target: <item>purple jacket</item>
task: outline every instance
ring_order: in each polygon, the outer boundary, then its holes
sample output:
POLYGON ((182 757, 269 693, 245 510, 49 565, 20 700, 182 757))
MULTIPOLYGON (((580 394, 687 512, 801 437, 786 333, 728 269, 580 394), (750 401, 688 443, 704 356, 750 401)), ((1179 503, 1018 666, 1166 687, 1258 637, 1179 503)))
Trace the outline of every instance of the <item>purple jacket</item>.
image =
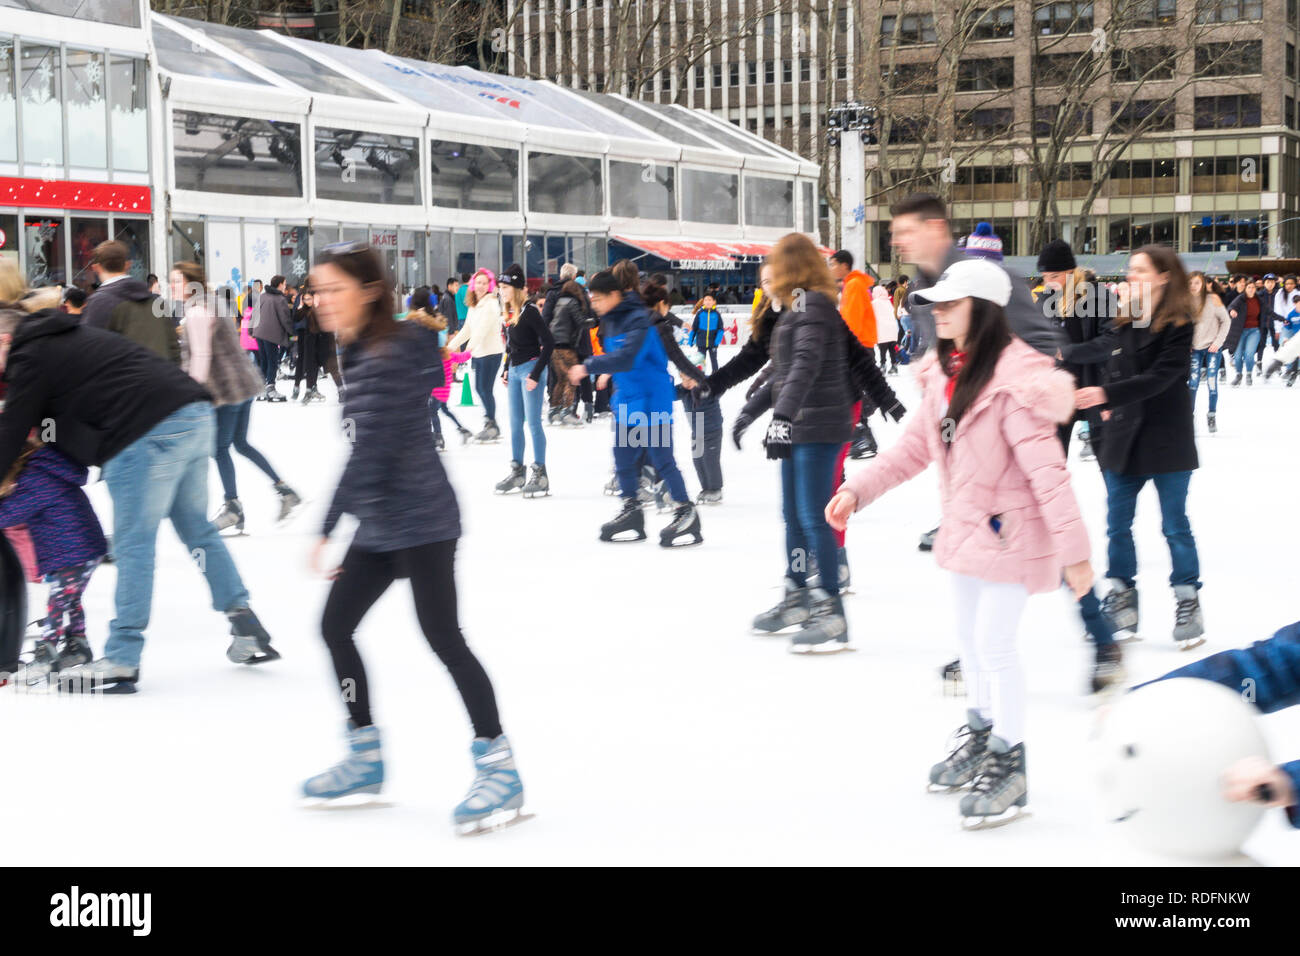
POLYGON ((106 554, 107 546, 101 527, 88 498, 81 487, 87 481, 88 469, 73 462, 48 445, 33 453, 18 476, 13 492, 0 500, 0 527, 27 526, 34 546, 39 573, 44 575, 101 558, 106 554))

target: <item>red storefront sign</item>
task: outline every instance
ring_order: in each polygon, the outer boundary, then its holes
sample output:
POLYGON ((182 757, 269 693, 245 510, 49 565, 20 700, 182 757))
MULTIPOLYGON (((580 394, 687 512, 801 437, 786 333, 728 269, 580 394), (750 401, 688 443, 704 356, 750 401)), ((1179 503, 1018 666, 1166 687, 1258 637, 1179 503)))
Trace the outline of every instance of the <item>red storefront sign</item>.
POLYGON ((108 183, 4 177, 0 177, 0 206, 55 208, 62 209, 146 214, 151 212, 151 189, 147 186, 108 183))

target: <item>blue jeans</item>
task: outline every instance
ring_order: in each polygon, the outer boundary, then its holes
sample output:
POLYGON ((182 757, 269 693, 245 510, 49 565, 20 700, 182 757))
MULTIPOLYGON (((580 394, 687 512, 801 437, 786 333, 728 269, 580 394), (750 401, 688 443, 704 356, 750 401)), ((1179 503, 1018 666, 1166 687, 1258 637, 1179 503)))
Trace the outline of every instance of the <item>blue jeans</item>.
POLYGON ((115 600, 117 615, 111 623, 104 656, 116 664, 138 668, 151 611, 157 531, 163 517, 170 519, 175 531, 205 574, 215 609, 223 612, 248 605, 249 595, 219 533, 208 519, 207 475, 214 442, 214 418, 208 402, 194 402, 179 409, 105 463, 103 472, 113 503, 113 551, 117 572, 115 600))
POLYGON ((495 421, 496 415, 496 408, 494 390, 497 375, 503 356, 499 353, 472 359, 471 363, 475 390, 483 403, 486 418, 495 421))
POLYGON ((806 586, 809 552, 815 553, 819 567, 823 569, 821 588, 831 594, 838 594, 838 548, 834 533, 826 521, 824 512, 834 490, 836 466, 842 443, 795 443, 790 458, 781 460, 782 504, 786 533, 787 575, 797 586, 806 586))
POLYGON ((649 464, 663 481, 673 501, 680 504, 690 501, 680 470, 675 461, 671 418, 668 413, 661 413, 648 424, 615 420, 614 462, 621 498, 634 499, 638 494, 642 464, 649 464))
POLYGON ((536 364, 537 358, 510 368, 508 375, 508 396, 511 419, 511 440, 512 460, 523 463, 525 451, 525 423, 531 434, 535 463, 545 465, 546 439, 543 427, 541 410, 546 391, 548 368, 542 370, 536 387, 530 391, 526 389, 525 383, 536 364))
POLYGON ((1108 577, 1121 579, 1130 587, 1135 585, 1137 574, 1137 558, 1132 532, 1137 496, 1148 480, 1156 487, 1162 517, 1162 527, 1170 552, 1172 569, 1170 576, 1170 586, 1190 585, 1200 588, 1198 554, 1186 512, 1186 502, 1191 474, 1187 471, 1151 475, 1131 476, 1103 470, 1103 475, 1107 488, 1108 577))
POLYGON ((1236 372, 1240 374, 1243 368, 1243 361, 1247 372, 1253 372, 1256 352, 1260 343, 1261 332, 1259 328, 1243 330, 1234 355, 1234 367, 1236 372))
POLYGON ((1212 415, 1217 410, 1218 390, 1218 372, 1221 359, 1221 352, 1210 352, 1207 348, 1192 351, 1190 376, 1188 383, 1192 396, 1194 408, 1203 369, 1209 396, 1209 411, 1212 415))
POLYGON ((238 498, 236 475, 231 450, 232 443, 235 450, 258 467, 275 483, 281 479, 263 455, 249 443, 247 438, 253 398, 242 403, 218 406, 215 410, 216 424, 216 446, 214 455, 226 499, 238 498))
POLYGON ((282 348, 273 342, 258 338, 257 342, 259 347, 256 355, 259 368, 267 385, 271 386, 275 384, 278 373, 282 348))

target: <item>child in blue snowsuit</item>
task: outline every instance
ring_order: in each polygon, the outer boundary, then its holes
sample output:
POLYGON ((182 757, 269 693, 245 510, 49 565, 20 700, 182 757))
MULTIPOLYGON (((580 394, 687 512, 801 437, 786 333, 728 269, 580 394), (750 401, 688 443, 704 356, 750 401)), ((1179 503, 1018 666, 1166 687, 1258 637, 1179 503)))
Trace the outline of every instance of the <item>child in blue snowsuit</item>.
POLYGON ((717 309, 713 296, 705 295, 701 299, 693 318, 688 344, 697 348, 708 355, 714 372, 718 370, 717 350, 725 331, 721 314, 717 309))
POLYGON ((107 549, 103 531, 83 488, 89 472, 54 449, 29 438, 27 448, 0 487, 0 527, 27 526, 32 542, 39 572, 50 586, 47 610, 32 665, 27 672, 30 680, 66 666, 90 662, 92 656, 86 638, 82 596, 90 578, 107 549))
MULTIPOLYGON (((1300 705, 1300 621, 1278 630, 1270 639, 1257 642, 1247 648, 1224 651, 1173 671, 1157 679, 1195 678, 1213 681, 1240 693, 1249 687, 1253 692, 1253 703, 1262 713, 1271 713, 1290 706, 1300 705)), ((1246 793, 1263 786, 1267 789, 1269 804, 1284 807, 1291 825, 1300 828, 1300 758, 1277 767, 1259 767, 1256 779, 1248 779, 1246 793)))

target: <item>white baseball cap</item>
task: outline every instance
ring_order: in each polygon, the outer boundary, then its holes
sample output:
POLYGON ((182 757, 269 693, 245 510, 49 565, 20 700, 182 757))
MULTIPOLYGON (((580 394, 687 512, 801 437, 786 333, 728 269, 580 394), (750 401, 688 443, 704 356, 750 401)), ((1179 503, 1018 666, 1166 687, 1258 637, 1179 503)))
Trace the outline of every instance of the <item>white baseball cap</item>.
POLYGON ((989 260, 974 258, 964 259, 949 266, 932 287, 908 294, 910 304, 927 305, 936 302, 945 302, 967 297, 984 299, 1006 307, 1012 293, 1011 278, 1004 269, 989 260))

